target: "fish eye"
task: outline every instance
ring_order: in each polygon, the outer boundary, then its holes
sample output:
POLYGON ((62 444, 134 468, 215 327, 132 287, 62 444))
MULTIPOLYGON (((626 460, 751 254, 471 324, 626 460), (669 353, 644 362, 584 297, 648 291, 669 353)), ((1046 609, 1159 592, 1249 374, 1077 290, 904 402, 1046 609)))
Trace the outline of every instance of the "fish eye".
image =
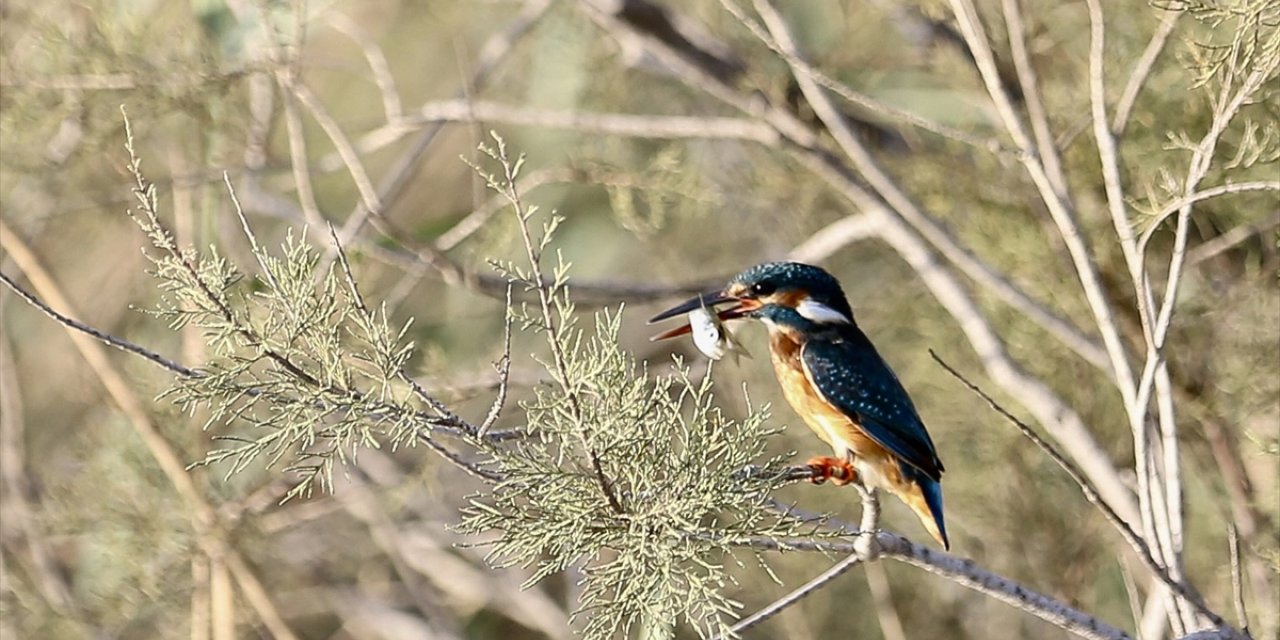
POLYGON ((750 288, 751 294, 756 297, 760 297, 770 295, 776 291, 776 285, 767 281, 761 281, 753 284, 750 288))

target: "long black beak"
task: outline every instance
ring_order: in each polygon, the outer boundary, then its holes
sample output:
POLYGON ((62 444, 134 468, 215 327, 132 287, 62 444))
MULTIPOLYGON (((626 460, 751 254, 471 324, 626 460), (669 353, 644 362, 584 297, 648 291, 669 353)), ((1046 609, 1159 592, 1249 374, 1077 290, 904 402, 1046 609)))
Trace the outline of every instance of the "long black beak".
POLYGON ((653 324, 694 310, 701 307, 712 308, 720 304, 731 302, 738 302, 738 298, 727 296, 723 291, 717 290, 698 295, 678 305, 656 315, 648 320, 648 324, 653 324))
MULTIPOLYGON (((713 291, 701 294, 672 308, 660 313, 649 319, 648 323, 652 324, 664 320, 704 307, 709 309, 721 304, 734 303, 733 307, 715 312, 720 321, 725 321, 743 317, 760 305, 753 300, 739 298, 727 295, 722 291, 713 291)), ((658 341, 691 333, 692 328, 687 322, 681 325, 650 338, 651 341, 658 341)))

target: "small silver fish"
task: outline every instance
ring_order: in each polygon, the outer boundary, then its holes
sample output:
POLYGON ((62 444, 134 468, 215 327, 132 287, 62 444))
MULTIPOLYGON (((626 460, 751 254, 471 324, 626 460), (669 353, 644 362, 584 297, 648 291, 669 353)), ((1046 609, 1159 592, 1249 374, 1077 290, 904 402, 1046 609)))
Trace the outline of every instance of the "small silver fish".
POLYGON ((751 358, 750 354, 741 344, 714 311, 706 306, 701 306, 688 313, 688 320, 693 341, 696 347, 705 355, 712 360, 721 360, 727 353, 733 352, 735 365, 739 360, 741 355, 751 358))

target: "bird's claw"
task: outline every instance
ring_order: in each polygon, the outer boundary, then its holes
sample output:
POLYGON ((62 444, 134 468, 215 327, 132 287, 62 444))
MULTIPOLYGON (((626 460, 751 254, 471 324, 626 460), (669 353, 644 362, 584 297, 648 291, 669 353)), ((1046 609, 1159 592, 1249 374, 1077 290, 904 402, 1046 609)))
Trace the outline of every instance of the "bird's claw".
POLYGON ((857 478, 857 472, 848 460, 825 456, 818 456, 810 459, 807 463, 815 474, 811 480, 814 484, 822 484, 828 480, 837 486, 843 486, 855 482, 857 478))

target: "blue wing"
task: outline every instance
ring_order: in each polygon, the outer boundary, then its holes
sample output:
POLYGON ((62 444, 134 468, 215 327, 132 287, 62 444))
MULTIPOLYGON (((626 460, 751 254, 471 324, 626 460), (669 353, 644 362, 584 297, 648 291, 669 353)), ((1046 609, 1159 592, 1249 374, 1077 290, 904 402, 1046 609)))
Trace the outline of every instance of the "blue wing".
POLYGON ((936 482, 944 469, 926 429, 905 389, 865 335, 855 327, 847 327, 836 335, 815 337, 805 342, 801 355, 808 377, 822 397, 845 414, 854 417, 868 435, 903 461, 936 482))

